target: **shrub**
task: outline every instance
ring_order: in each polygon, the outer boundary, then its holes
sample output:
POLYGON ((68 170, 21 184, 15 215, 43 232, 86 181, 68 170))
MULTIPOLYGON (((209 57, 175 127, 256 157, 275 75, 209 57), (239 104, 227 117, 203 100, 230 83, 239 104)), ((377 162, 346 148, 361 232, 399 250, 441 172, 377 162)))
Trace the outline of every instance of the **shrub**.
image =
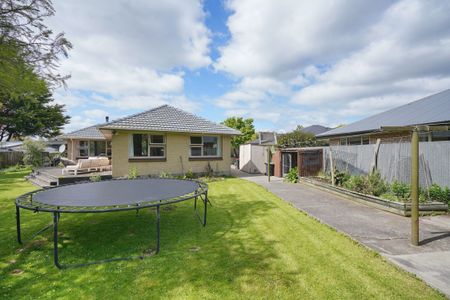
POLYGON ((360 175, 356 176, 351 176, 350 179, 345 182, 344 185, 347 189, 353 190, 357 192, 366 194, 370 194, 370 189, 369 182, 366 176, 363 176, 360 175))
POLYGON ((130 179, 137 179, 138 176, 138 172, 136 167, 133 167, 129 169, 128 176, 127 178, 130 179))
POLYGON ((386 182, 382 179, 381 174, 377 171, 373 171, 375 172, 370 173, 367 178, 369 186, 370 194, 371 194, 375 196, 379 196, 387 192, 388 190, 388 186, 386 182))
POLYGON ((101 176, 99 175, 92 175, 94 176, 90 176, 89 179, 91 182, 97 182, 101 181, 101 176))
POLYGON ((286 182, 295 183, 297 183, 299 178, 298 175, 298 168, 296 167, 292 168, 291 168, 287 174, 286 173, 285 180, 286 182))
POLYGON ((184 178, 185 179, 193 179, 195 177, 193 172, 192 169, 189 169, 188 172, 185 173, 184 178))
POLYGON ((25 152, 23 158, 23 160, 26 165, 30 165, 34 167, 39 167, 43 165, 45 146, 44 142, 39 141, 35 141, 28 139, 24 141, 23 146, 25 152))
POLYGON ((439 186, 440 185, 434 184, 430 186, 430 187, 428 190, 429 195, 432 201, 433 200, 441 202, 446 203, 450 202, 450 192, 448 187, 447 187, 444 189, 439 186))
POLYGON ((209 178, 212 177, 213 177, 214 173, 214 171, 210 164, 210 162, 208 162, 207 166, 205 168, 205 177, 209 178))
POLYGON ((349 173, 340 171, 339 170, 335 170, 335 175, 334 177, 335 185, 342 186, 351 178, 351 175, 349 173))
POLYGON ((163 171, 161 172, 160 173, 159 178, 173 178, 173 176, 171 174, 164 171, 163 171))
POLYGON ((391 184, 391 190, 398 199, 404 200, 408 199, 410 195, 410 187, 408 184, 402 183, 396 180, 391 184))

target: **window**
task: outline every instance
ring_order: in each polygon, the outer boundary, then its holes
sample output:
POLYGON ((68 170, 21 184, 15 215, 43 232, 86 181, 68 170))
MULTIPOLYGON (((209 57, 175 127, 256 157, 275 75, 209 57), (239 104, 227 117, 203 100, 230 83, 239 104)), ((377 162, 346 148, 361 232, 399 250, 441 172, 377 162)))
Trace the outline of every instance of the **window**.
POLYGON ((432 131, 431 133, 431 137, 432 141, 446 141, 450 140, 450 131, 432 131))
POLYGON ((85 157, 89 156, 89 142, 87 141, 79 141, 79 156, 81 157, 85 157))
POLYGON ((89 144, 89 156, 106 156, 106 142, 104 141, 90 141, 89 144))
POLYGON ((165 158, 165 139, 164 135, 159 135, 137 134, 132 134, 132 157, 140 157, 161 158, 165 158))
POLYGON ((111 141, 107 141, 106 144, 106 148, 107 156, 110 157, 112 156, 112 146, 111 141))
POLYGON ((101 156, 111 156, 111 150, 110 141, 79 141, 79 157, 101 156))
POLYGON ((217 157, 221 155, 219 141, 219 137, 215 136, 190 136, 190 157, 217 157))
POLYGON ((362 144, 365 145, 370 144, 370 140, 368 136, 363 136, 362 139, 362 144))
POLYGON ((361 137, 351 137, 347 139, 348 143, 348 145, 360 145, 362 144, 362 140, 361 137))
POLYGON ((340 145, 347 145, 347 139, 345 138, 341 138, 340 141, 340 145))

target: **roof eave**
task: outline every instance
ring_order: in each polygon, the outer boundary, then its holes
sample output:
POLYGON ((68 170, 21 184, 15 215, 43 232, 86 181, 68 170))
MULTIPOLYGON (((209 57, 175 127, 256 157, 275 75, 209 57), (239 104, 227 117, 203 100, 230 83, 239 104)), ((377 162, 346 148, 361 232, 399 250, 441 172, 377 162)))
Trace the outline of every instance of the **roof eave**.
POLYGON ((99 127, 99 130, 111 130, 136 131, 142 131, 155 132, 184 133, 205 134, 227 135, 236 136, 240 135, 243 133, 237 131, 235 132, 230 132, 208 131, 203 131, 181 130, 170 130, 158 129, 138 128, 139 127, 133 128, 124 128, 119 126, 111 127, 113 126, 109 127, 99 127))

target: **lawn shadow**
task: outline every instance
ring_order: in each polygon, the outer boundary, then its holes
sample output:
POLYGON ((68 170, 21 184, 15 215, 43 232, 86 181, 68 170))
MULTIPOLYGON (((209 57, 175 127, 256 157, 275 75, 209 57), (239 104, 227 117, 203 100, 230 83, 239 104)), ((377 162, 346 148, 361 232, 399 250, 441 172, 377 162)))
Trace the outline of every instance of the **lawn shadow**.
MULTIPOLYGON (((257 199, 242 201, 242 195, 228 193, 217 196, 211 195, 212 206, 208 206, 208 220, 206 228, 201 226, 194 214, 193 203, 189 201, 161 210, 161 253, 135 263, 131 261, 102 264, 100 268, 104 270, 119 268, 141 269, 128 275, 127 281, 139 281, 145 278, 164 282, 164 289, 168 292, 179 289, 182 285, 189 285, 198 289, 208 290, 210 286, 231 285, 238 278, 256 279, 249 274, 270 272, 271 265, 278 256, 274 248, 277 241, 268 239, 262 234, 251 235, 247 230, 254 220, 267 214, 268 211, 276 207, 273 203, 257 199)), ((79 263, 113 257, 123 257, 148 253, 155 245, 155 214, 153 210, 146 209, 137 214, 133 211, 99 214, 62 214, 60 224, 60 235, 59 246, 61 263, 66 264, 79 263)), ((52 257, 53 235, 51 230, 28 246, 20 248, 15 266, 8 267, 4 275, 14 276, 10 272, 15 268, 26 268, 26 272, 42 277, 42 267, 54 269, 49 274, 57 281, 59 276, 53 265, 52 257), (29 265, 30 256, 36 256, 44 261, 36 261, 29 265), (33 268, 41 269, 36 272, 33 268)), ((97 265, 83 268, 64 270, 65 277, 78 277, 78 281, 93 281, 102 279, 85 277, 84 273, 99 270, 97 265)), ((13 281, 12 289, 39 288, 39 283, 31 283, 23 277, 13 281)), ((289 276, 285 276, 282 280, 289 280, 289 276)))

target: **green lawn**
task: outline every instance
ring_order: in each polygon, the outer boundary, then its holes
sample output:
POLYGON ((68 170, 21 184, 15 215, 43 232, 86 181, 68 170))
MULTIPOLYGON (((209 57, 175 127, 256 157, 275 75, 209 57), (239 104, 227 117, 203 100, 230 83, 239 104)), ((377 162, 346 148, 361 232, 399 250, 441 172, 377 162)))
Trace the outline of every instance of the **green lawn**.
MULTIPOLYGON (((380 298, 387 299, 444 298, 421 281, 387 263, 378 255, 365 249, 349 239, 300 212, 264 189, 252 183, 238 179, 228 179, 210 183, 210 196, 213 206, 209 211, 207 227, 203 228, 194 216, 192 202, 185 202, 161 211, 161 254, 142 260, 124 261, 60 271, 52 265, 52 232, 48 231, 22 247, 16 243, 14 197, 35 188, 22 179, 26 172, 9 172, 0 175, 0 298, 10 299, 23 298, 148 298, 184 298, 193 299, 216 298, 337 298, 341 299, 380 298)), ((74 263, 114 256, 139 255, 154 246, 154 212, 148 209, 137 216, 134 211, 108 214, 62 215, 60 224, 61 236, 61 263, 74 263)), ((24 237, 51 222, 51 214, 24 212, 22 216, 24 237)))

